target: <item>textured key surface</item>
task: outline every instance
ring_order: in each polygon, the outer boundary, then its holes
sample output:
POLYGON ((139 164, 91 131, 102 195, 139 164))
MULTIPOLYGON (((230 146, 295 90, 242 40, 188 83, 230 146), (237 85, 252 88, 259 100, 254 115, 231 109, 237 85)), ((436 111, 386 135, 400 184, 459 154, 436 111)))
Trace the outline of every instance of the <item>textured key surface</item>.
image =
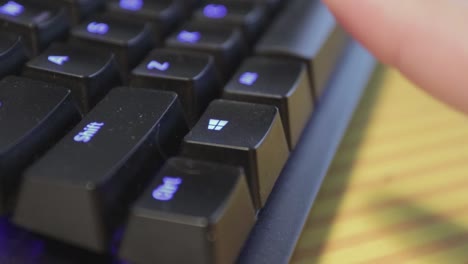
POLYGON ((144 186, 148 171, 160 164, 165 157, 176 150, 178 143, 186 132, 181 110, 175 94, 139 89, 118 88, 114 90, 68 134, 49 152, 25 172, 23 185, 20 192, 14 218, 16 223, 31 230, 89 249, 105 253, 109 244, 113 228, 118 224, 125 213, 127 204, 138 189, 144 186), (47 196, 40 195, 47 192, 47 196))
POLYGON ((252 57, 244 62, 232 79, 225 88, 223 97, 227 99, 274 105, 279 109, 287 138, 291 149, 294 148, 312 112, 313 106, 313 98, 310 87, 307 71, 305 64, 297 61, 289 60, 282 60, 263 57, 252 57))
POLYGON ((246 53, 246 43, 240 31, 229 27, 214 27, 200 23, 194 23, 190 24, 187 24, 170 36, 166 41, 167 46, 174 49, 182 49, 199 52, 204 52, 213 55, 220 72, 224 78, 228 77, 238 65, 246 53))
POLYGON ((74 28, 71 32, 70 42, 75 45, 86 46, 93 49, 99 49, 105 51, 110 51, 115 54, 121 71, 124 76, 138 63, 151 48, 153 44, 150 28, 143 23, 134 23, 126 22, 113 18, 108 15, 101 15, 90 18, 74 28))
POLYGON ((240 168, 218 164, 176 158, 168 161, 166 165, 157 175, 132 210, 128 228, 124 237, 120 254, 125 258, 141 264, 162 263, 233 263, 237 256, 249 232, 255 221, 255 212, 243 172, 240 168))
POLYGON ((71 94, 69 90, 50 84, 17 77, 7 77, 0 82, 0 213, 10 209, 10 204, 16 192, 21 177, 20 172, 29 164, 63 136, 79 119, 78 111, 71 99, 71 94))
POLYGON ((19 35, 13 34, 9 34, 0 32, 0 79, 8 74, 18 73, 20 70, 22 65, 26 60, 26 51, 22 39, 19 35))
POLYGON ((41 0, 42 4, 58 7, 65 7, 67 10, 70 16, 69 18, 74 25, 78 24, 84 17, 88 16, 92 13, 97 11, 99 8, 103 6, 105 0, 41 0))
MULTIPOLYGON (((5 245, 0 247, 0 262, 4 261, 9 264, 23 264, 27 263, 42 264, 71 264, 94 263, 105 264, 110 263, 114 264, 119 263, 119 264, 123 263, 127 264, 127 262, 118 260, 116 254, 118 250, 120 237, 121 232, 116 232, 114 237, 115 243, 108 247, 112 249, 107 256, 99 256, 92 254, 90 250, 79 250, 70 245, 77 245, 77 243, 70 242, 65 239, 59 239, 55 241, 50 241, 55 237, 50 235, 42 236, 36 236, 22 228, 13 227, 11 223, 5 219, 0 219, 0 244, 5 245)), ((107 4, 107 9, 98 10, 103 12, 112 14, 112 18, 118 19, 119 21, 136 22, 148 22, 152 29, 154 34, 152 34, 153 40, 164 42, 164 36, 169 33, 172 33, 170 29, 177 25, 184 25, 188 17, 187 14, 199 8, 203 7, 201 1, 195 0, 156 1, 124 0, 120 1, 105 1, 108 3, 113 2, 121 10, 111 10, 107 4), (146 7, 153 3, 162 7, 159 11, 154 12, 152 11, 148 13, 146 7), (199 6, 192 6, 196 2, 199 6), (141 8, 137 7, 141 4, 141 8), (182 3, 182 8, 179 4, 182 3), (182 9, 182 12, 177 11, 182 9), (122 5, 126 6, 124 9, 122 5), (174 11, 179 12, 175 14, 174 11), (170 18, 167 21, 166 18, 170 18)), ((72 71, 63 75, 58 71, 36 71, 41 73, 33 76, 35 78, 40 79, 43 72, 47 77, 49 81, 55 83, 59 83, 73 90, 77 102, 83 99, 79 96, 84 96, 85 100, 90 100, 82 102, 92 102, 86 111, 91 110, 95 103, 99 101, 104 95, 106 93, 118 83, 118 79, 117 74, 107 75, 110 78, 100 78, 106 70, 107 68, 103 66, 103 70, 87 76, 79 75, 74 75, 72 71), (96 87, 101 94, 97 96, 93 94, 89 97, 88 91, 94 92, 96 87)), ((204 53, 219 56, 216 58, 228 58, 230 62, 234 62, 238 59, 241 60, 245 53, 235 55, 222 53, 225 52, 230 52, 237 49, 231 49, 233 43, 226 41, 224 45, 219 42, 213 46, 206 45, 203 49, 197 50, 204 53)), ((89 3, 89 0, 47 0, 39 2, 33 1, 27 1, 38 5, 48 4, 54 2, 59 3, 59 6, 64 7, 69 11, 76 7, 80 8, 89 3)), ((276 239, 280 239, 282 242, 288 240, 291 235, 287 232, 275 232, 282 229, 275 228, 271 233, 274 233, 273 238, 269 239, 267 243, 260 243, 267 247, 270 242, 275 245, 273 251, 276 252, 283 252, 288 250, 282 250, 289 247, 287 245, 277 246, 276 239)), ((272 0, 239 0, 239 2, 254 2, 261 5, 266 4, 272 12, 271 11, 268 18, 272 18, 275 13, 281 15, 282 11, 290 12, 290 9, 281 10, 274 7, 280 7, 280 2, 286 3, 284 1, 272 0), (274 10, 279 11, 278 13, 274 12, 274 10)), ((96 133, 97 130, 102 131, 98 122, 86 124, 87 130, 80 131, 80 135, 79 140, 87 140, 86 138, 91 134, 96 133)), ((297 197, 297 195, 304 195, 305 190, 297 187, 291 189, 291 193, 281 199, 282 201, 289 200, 287 208, 296 208, 293 201, 291 204, 291 197, 297 197), (298 189, 302 190, 300 194, 295 193, 298 189)), ((119 202, 121 199, 107 198, 113 195, 103 195, 105 196, 96 195, 97 198, 94 201, 104 200, 103 196, 107 197, 105 201, 111 201, 105 205, 114 203, 119 205, 120 209, 125 210, 129 209, 129 204, 126 202, 119 202)), ((47 57, 48 61, 56 65, 65 65, 66 61, 71 58, 65 58, 70 56, 66 55, 62 55, 49 55, 52 56, 51 60, 47 57)), ((207 126, 207 128, 211 128, 215 131, 219 132, 225 130, 221 127, 227 127, 228 123, 223 122, 227 120, 218 120, 207 126)), ((277 216, 271 221, 280 221, 286 223, 290 223, 289 218, 293 219, 297 219, 297 212, 292 210, 290 215, 288 212, 288 222, 283 218, 284 212, 279 217, 277 216)), ((307 171, 307 175, 321 175, 324 167, 320 163, 319 166, 317 164, 307 171)), ((237 70, 235 63, 227 63, 226 65, 233 68, 228 70, 227 70, 223 76, 223 81, 227 81, 227 78, 237 70)), ((281 190, 282 187, 288 188, 289 181, 284 180, 293 177, 297 177, 297 175, 292 175, 289 172, 288 175, 282 175, 283 182, 276 189, 281 190)), ((49 199, 48 194, 50 193, 54 193, 54 189, 51 192, 43 191, 38 195, 35 196, 36 200, 49 199)), ((105 54, 112 51, 110 49, 103 52, 92 53, 94 57, 84 58, 89 62, 95 57, 106 56, 105 54)), ((196 86, 195 82, 189 83, 189 78, 183 78, 178 84, 183 84, 185 88, 190 87, 190 85, 194 85, 192 88, 196 86)), ((121 194, 127 194, 127 190, 132 193, 136 190, 132 185, 125 185, 121 190, 121 194)), ((95 9, 92 11, 84 11, 83 15, 87 17, 91 14, 91 17, 102 17, 95 9)), ((221 30, 227 29, 219 23, 210 23, 209 27, 221 30)), ((86 229, 85 231, 106 238, 103 240, 109 240, 108 235, 112 232, 97 234, 93 233, 93 230, 86 229)), ((106 210, 101 210, 104 206, 96 210, 96 219, 102 219, 107 218, 100 213, 106 210)), ((292 220, 290 221, 295 224, 288 225, 287 230, 294 229, 301 225, 296 221, 292 220)), ((307 32, 310 26, 306 23, 301 25, 297 30, 307 32)), ((105 187, 99 189, 99 191, 103 190, 107 191, 116 190, 112 185, 105 185, 105 187)), ((74 192, 65 192, 61 195, 57 195, 57 197, 68 199, 70 199, 69 194, 74 192)), ((158 63, 153 63, 151 67, 164 68, 164 62, 158 63)), ((319 151, 323 156, 323 153, 331 153, 328 148, 320 147, 319 151)), ((342 118, 334 118, 333 122, 340 124, 344 122, 342 118)), ((236 247, 231 245, 227 247, 233 256, 237 254, 232 252, 236 247)), ((262 227, 267 229, 269 228, 260 223, 259 226, 254 229, 257 230, 262 230, 262 227)), ((54 37, 49 38, 53 41, 62 41, 66 39, 54 37)), ((298 164, 297 159, 292 161, 294 167, 305 162, 300 161, 298 164)), ((82 64, 87 70, 91 70, 94 68, 90 65, 82 64)), ((267 256, 275 255, 274 253, 264 255, 264 258, 259 255, 261 259, 268 259, 267 256)), ((127 102, 133 104, 138 103, 129 97, 127 102)), ((117 213, 109 213, 113 216, 112 219, 121 219, 117 217, 117 213)), ((80 219, 77 217, 76 222, 80 221, 79 224, 83 224, 86 220, 80 219)), ((113 225, 114 224, 109 225, 105 224, 101 224, 101 227, 104 226, 104 230, 113 225)), ((88 50, 88 48, 92 49, 96 48, 96 45, 86 45, 88 50)), ((322 136, 321 138, 312 140, 320 145, 322 136)), ((149 188, 149 186, 141 182, 141 188, 149 188)), ((328 129, 328 133, 336 134, 334 129, 328 129)), ((258 237, 258 232, 255 232, 253 236, 253 241, 258 237)), ((126 163, 125 168, 130 168, 133 163, 126 163)), ((270 180, 265 186, 274 184, 274 180, 270 180)), ((157 259, 157 261, 152 261, 151 264, 155 263, 164 262, 157 259)), ((249 245, 244 251, 248 251, 253 246, 249 245)), ((242 115, 251 116, 254 111, 242 115)), ((174 51, 183 51, 178 46, 174 51)), ((116 67, 112 67, 112 72, 117 72, 116 67)), ((267 153, 274 153, 276 150, 268 150, 267 153)), ((65 214, 60 214, 59 217, 69 217, 65 214)), ((140 179, 140 176, 132 173, 134 177, 140 179)), ((292 198, 294 200, 299 201, 303 201, 303 199, 292 198)), ((105 159, 106 155, 102 155, 98 158, 105 159)), ((194 51, 197 49, 190 47, 187 49, 194 51)), ((310 149, 310 152, 314 153, 315 147, 310 149)), ((209 100, 204 96, 200 96, 201 99, 209 100)), ((267 220, 271 220, 262 218, 262 224, 267 220)), ((8 1, 11 2, 15 2, 28 3, 21 1, 8 1)), ((285 57, 279 55, 275 55, 281 59, 285 57)), ((340 108, 340 111, 345 111, 349 112, 350 110, 346 110, 340 108)), ((87 166, 81 166, 80 168, 88 169, 87 166)), ((165 86, 172 88, 175 84, 165 86)), ((232 220, 232 219, 237 220, 235 217, 227 217, 232 220)), ((215 240, 216 243, 222 242, 222 240, 215 240)), ((243 50, 248 50, 250 49, 244 46, 243 50)), ((118 146, 116 141, 112 147, 118 146)), ((77 160, 78 162, 82 159, 81 155, 77 160)), ((238 230, 236 228, 232 228, 233 232, 238 230)), ((202 255, 204 252, 198 252, 198 255, 202 255)), ((72 16, 67 17, 67 20, 73 18, 72 16)), ((206 87, 201 83, 199 87, 206 87)), ((192 111, 185 111, 190 115, 192 111)), ((275 166, 279 162, 272 162, 275 166)), ((277 259, 283 259, 287 257, 280 257, 277 259)), ((218 262, 223 263, 224 258, 218 262)), ((281 114, 277 116, 283 115, 283 111, 280 111, 281 114)), ((223 86, 219 86, 220 90, 222 90, 223 86)), ((251 151, 252 157, 255 151, 251 151)), ((216 245, 215 250, 220 249, 216 245)), ((291 5, 288 1, 286 6, 291 5)), ((216 68, 221 69, 218 64, 216 68)), ((153 86, 147 88, 155 89, 153 86)), ((299 231, 293 230, 295 234, 299 231)), ((111 150, 108 153, 114 154, 111 150)), ((271 212, 271 205, 268 211, 271 212)), ((258 261, 254 261, 255 264, 259 263, 258 261)), ((100 2, 102 1, 94 1, 94 3, 100 2)), ((79 19, 80 21, 85 18, 84 17, 79 19)), ((285 145, 283 140, 281 145, 285 145)), ((49 147, 54 147, 51 143, 49 147)), ((177 151, 177 147, 172 150, 177 151)), ((27 169, 24 165, 22 169, 27 169)), ((274 261, 269 261, 269 263, 274 263, 274 261)), ((271 197, 274 201, 275 196, 271 197)), ((49 10, 55 10, 53 7, 49 10)), ((267 164, 267 162, 262 162, 263 164, 267 164)), ((55 225, 59 228, 60 228, 60 225, 55 225)), ((199 244, 194 244, 192 246, 196 246, 199 244)), ((312 37, 314 34, 309 33, 312 37)), ((125 225, 120 227, 126 228, 125 225)), ((282 131, 280 129, 274 131, 282 131)), ((300 142, 297 146, 301 146, 300 142)), ((58 201, 62 199, 54 199, 58 201)), ((257 210, 260 206, 256 206, 257 210)), ((268 215, 271 213, 267 213, 264 215, 268 215)), ((70 44, 77 41, 72 41, 70 44)), ((243 137, 248 138, 248 135, 243 137)), ((314 161, 309 161, 306 164, 314 161)), ((232 25, 226 28, 232 27, 232 25)), ((97 28, 101 28, 99 25, 97 28)), ((75 28, 71 28, 72 31, 75 28)), ((1 28, 0 31, 4 31, 1 28)), ((195 121, 198 118, 194 118, 195 121)), ((222 163, 226 163, 223 160, 222 163)), ((76 230, 78 233, 80 230, 76 230)), ((80 66, 79 68, 84 68, 80 66)), ((66 87, 62 89, 67 89, 66 87)), ((199 90, 204 90, 203 88, 199 90)), ((79 207, 74 207, 79 209, 79 207)), ((282 255, 287 255, 287 253, 282 255)), ((129 262, 135 264, 137 263, 129 262)))
POLYGON ((257 54, 298 59, 308 64, 311 84, 316 98, 319 99, 323 92, 325 86, 347 42, 345 34, 325 6, 319 1, 293 1, 293 3, 287 6, 285 10, 267 31, 256 47, 257 54))
POLYGON ((20 0, 13 1, 9 0, 0 0, 0 31, 6 31, 22 35, 30 50, 36 55, 49 44, 54 40, 61 37, 64 37, 69 26, 66 16, 66 12, 62 9, 54 9, 42 6, 34 1, 31 2, 20 0))
POLYGON ((259 36, 267 20, 267 6, 261 4, 245 2, 235 2, 227 0, 219 0, 215 1, 208 1, 194 13, 194 19, 197 21, 207 23, 207 24, 214 23, 218 25, 222 25, 236 27, 241 29, 247 39, 252 42, 259 36))
POLYGON ((195 126, 184 139, 183 154, 190 157, 209 160, 244 167, 247 175, 254 202, 257 208, 261 208, 265 202, 279 174, 289 155, 288 147, 280 117, 277 108, 273 106, 221 100, 214 100, 195 126))
POLYGON ((55 83, 60 84, 72 90, 73 97, 80 105, 83 112, 88 112, 109 90, 120 82, 116 63, 112 53, 104 52, 93 52, 79 47, 62 44, 54 44, 39 56, 28 62, 25 67, 23 74, 32 78, 55 83))
POLYGON ((184 1, 190 1, 188 0, 175 0, 177 1, 169 0, 148 1, 132 0, 109 0, 107 3, 107 10, 116 17, 124 20, 133 22, 137 21, 151 24, 155 41, 162 41, 166 35, 184 16, 187 10, 188 6, 184 1))
POLYGON ((220 94, 221 87, 219 75, 216 70, 213 57, 203 54, 175 51, 177 50, 157 49, 152 52, 140 65, 133 70, 131 78, 131 86, 136 87, 150 88, 160 90, 172 91, 177 93, 183 106, 190 125, 193 125, 197 120, 210 101, 220 94))

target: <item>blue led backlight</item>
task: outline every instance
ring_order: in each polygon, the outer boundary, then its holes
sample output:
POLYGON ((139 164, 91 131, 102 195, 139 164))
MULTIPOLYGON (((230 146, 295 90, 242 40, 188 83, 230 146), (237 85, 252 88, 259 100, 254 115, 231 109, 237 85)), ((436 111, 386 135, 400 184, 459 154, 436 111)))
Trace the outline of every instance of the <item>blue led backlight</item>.
POLYGON ((24 6, 20 5, 22 4, 17 3, 14 1, 8 1, 8 2, 1 6, 0 7, 0 13, 7 15, 14 16, 16 17, 17 16, 21 15, 24 11, 24 6))
POLYGON ((147 65, 147 69, 150 70, 154 70, 165 71, 169 69, 170 65, 170 63, 168 62, 161 63, 155 60, 151 60, 147 65))
POLYGON ((103 23, 91 22, 87 27, 87 31, 90 33, 96 34, 103 35, 107 34, 109 30, 109 26, 105 23, 103 23))
POLYGON ((182 180, 181 178, 173 177, 164 177, 163 179, 163 183, 153 190, 152 194, 153 198, 159 201, 169 201, 173 198, 176 193, 178 189, 180 184, 182 184, 182 180))
POLYGON ((257 81, 258 77, 259 77, 257 73, 253 72, 244 72, 239 78, 239 83, 244 84, 242 85, 252 86, 257 81))
POLYGON ((120 6, 123 10, 124 9, 132 11, 136 11, 140 10, 143 6, 143 0, 120 0, 120 6))
POLYGON ((93 123, 88 124, 81 132, 76 135, 73 139, 75 142, 79 142, 86 143, 91 141, 92 139, 99 131, 104 125, 104 123, 93 122, 93 123))
POLYGON ((226 6, 219 4, 209 4, 204 7, 203 12, 204 16, 209 18, 216 19, 220 19, 226 17, 228 13, 228 10, 226 6))
POLYGON ((177 38, 179 42, 188 43, 197 43, 201 38, 201 34, 198 32, 192 32, 184 30, 178 34, 177 38))

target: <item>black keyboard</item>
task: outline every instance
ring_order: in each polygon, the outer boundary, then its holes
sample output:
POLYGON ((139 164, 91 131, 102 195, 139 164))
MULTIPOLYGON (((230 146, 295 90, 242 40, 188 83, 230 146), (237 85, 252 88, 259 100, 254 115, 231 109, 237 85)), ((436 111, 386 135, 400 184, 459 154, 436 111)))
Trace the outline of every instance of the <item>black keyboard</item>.
POLYGON ((320 1, 298 0, 160 0, 156 1, 130 0, 0 0, 0 264, 135 263, 285 263, 289 260, 309 210, 362 91, 374 68, 374 59, 345 34, 320 1))

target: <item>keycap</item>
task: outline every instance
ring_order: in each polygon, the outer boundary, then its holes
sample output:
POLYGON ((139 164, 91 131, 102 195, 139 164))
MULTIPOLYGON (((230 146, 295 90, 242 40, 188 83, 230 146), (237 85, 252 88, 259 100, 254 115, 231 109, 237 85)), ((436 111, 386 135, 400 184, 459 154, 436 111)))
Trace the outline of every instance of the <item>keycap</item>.
POLYGON ((194 19, 199 22, 210 24, 222 25, 236 27, 240 28, 247 40, 251 43, 255 41, 262 31, 268 18, 268 9, 266 5, 259 4, 252 2, 235 2, 228 0, 216 0, 214 1, 208 1, 197 10, 194 15, 194 19))
POLYGON ((231 75, 245 55, 247 51, 246 42, 241 32, 237 29, 233 29, 228 27, 216 26, 209 26, 196 23, 191 23, 184 26, 173 34, 166 40, 166 44, 169 48, 192 51, 198 52, 202 52, 213 55, 217 66, 223 78, 226 78, 231 75))
POLYGON ((32 80, 25 78, 11 76, 0 81, 0 214, 10 211, 21 177, 22 170, 56 142, 75 124, 79 121, 79 113, 72 101, 70 91, 52 84, 32 80))
POLYGON ((341 55, 347 42, 347 38, 343 30, 339 27, 331 14, 323 4, 319 1, 294 1, 280 14, 273 24, 261 39, 256 47, 256 54, 284 58, 290 58, 307 63, 309 70, 309 76, 315 98, 319 100, 324 91, 326 83, 332 74, 333 70, 341 55))
POLYGON ((214 60, 211 56, 203 54, 186 52, 164 49, 156 49, 137 67, 132 71, 131 86, 136 87, 150 88, 154 89, 172 91, 177 93, 183 106, 190 125, 194 125, 197 120, 210 101, 221 94, 221 86, 220 79, 215 67, 214 60))
POLYGON ((308 71, 305 63, 293 60, 276 59, 264 57, 252 57, 244 62, 232 79, 225 87, 223 98, 248 102, 269 104, 276 106, 279 110, 290 148, 293 149, 297 143, 302 132, 309 119, 313 109, 313 98, 308 77, 308 71))
POLYGON ((122 222, 128 209, 128 205, 146 184, 152 172, 167 156, 175 154, 178 144, 187 130, 176 94, 142 89, 116 88, 109 93, 79 124, 45 155, 25 171, 22 185, 13 219, 16 223, 25 228, 70 244, 98 252, 107 252, 114 228, 122 222))
POLYGON ((0 78, 1 78, 9 74, 13 74, 19 72, 23 63, 27 60, 26 54, 26 50, 21 36, 13 34, 9 34, 0 32, 0 78))
POLYGON ((63 44, 53 44, 39 56, 28 62, 23 70, 23 74, 32 78, 62 85, 72 90, 73 99, 78 102, 81 108, 84 113, 88 112, 110 89, 120 83, 119 71, 113 54, 105 52, 94 52, 80 47, 63 44))
POLYGON ((77 25, 84 18, 95 12, 101 8, 104 4, 104 0, 42 0, 41 2, 46 5, 57 7, 65 7, 70 17, 69 18, 72 24, 77 25))
POLYGON ((50 43, 54 40, 65 36, 68 25, 67 16, 64 9, 52 9, 44 7, 37 2, 32 3, 21 0, 0 0, 0 31, 6 31, 23 35, 25 43, 35 56, 50 43))
POLYGON ((269 8, 270 13, 276 13, 278 10, 280 8, 286 3, 284 2, 288 3, 288 1, 280 0, 236 0, 239 2, 256 3, 264 5, 269 8))
POLYGON ((162 41, 165 36, 171 31, 182 18, 186 16, 187 10, 187 0, 182 1, 180 0, 162 0, 154 1, 132 0, 109 0, 106 7, 109 13, 121 19, 125 19, 127 21, 137 21, 145 23, 149 23, 153 31, 153 36, 155 41, 158 42, 162 41))
POLYGON ((76 45, 85 46, 95 49, 107 50, 113 52, 116 56, 122 74, 125 78, 130 71, 150 50, 153 45, 152 40, 151 31, 149 27, 142 23, 132 23, 109 17, 109 16, 102 15, 90 18, 72 30, 70 41, 76 45))
POLYGON ((278 109, 274 106, 224 100, 215 100, 209 106, 195 126, 185 137, 182 148, 182 156, 239 166, 244 167, 254 203, 257 209, 261 208, 264 204, 289 155, 289 150, 278 109))
POLYGON ((235 263, 237 256, 255 221, 255 212, 243 172, 240 168, 213 163, 197 161, 180 158, 172 158, 157 175, 138 201, 133 207, 128 226, 121 245, 120 256, 135 263, 192 263, 196 264, 221 263, 235 263))

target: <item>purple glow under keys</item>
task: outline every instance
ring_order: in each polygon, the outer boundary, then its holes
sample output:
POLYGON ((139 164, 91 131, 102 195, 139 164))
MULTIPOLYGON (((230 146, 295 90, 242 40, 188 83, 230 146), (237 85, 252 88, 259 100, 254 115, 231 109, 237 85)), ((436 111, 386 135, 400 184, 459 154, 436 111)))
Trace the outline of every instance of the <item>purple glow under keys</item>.
POLYGON ((164 177, 163 180, 163 184, 154 189, 152 193, 153 198, 160 201, 167 201, 171 200, 174 196, 178 189, 180 184, 182 183, 182 179, 181 178, 171 177, 164 177))
POLYGON ((206 17, 214 19, 220 19, 226 17, 228 13, 228 10, 226 6, 219 4, 209 4, 205 6, 203 12, 206 17))
POLYGON ((13 1, 9 1, 2 6, 0 8, 0 13, 12 16, 18 16, 22 14, 24 10, 24 8, 22 5, 17 3, 13 1))
POLYGON ((198 32, 191 32, 184 30, 180 32, 177 37, 178 41, 185 43, 197 43, 201 38, 201 34, 198 32))
POLYGON ((143 0, 120 0, 120 6, 123 10, 124 9, 132 11, 137 11, 141 9, 142 9, 144 2, 143 4, 143 0))

